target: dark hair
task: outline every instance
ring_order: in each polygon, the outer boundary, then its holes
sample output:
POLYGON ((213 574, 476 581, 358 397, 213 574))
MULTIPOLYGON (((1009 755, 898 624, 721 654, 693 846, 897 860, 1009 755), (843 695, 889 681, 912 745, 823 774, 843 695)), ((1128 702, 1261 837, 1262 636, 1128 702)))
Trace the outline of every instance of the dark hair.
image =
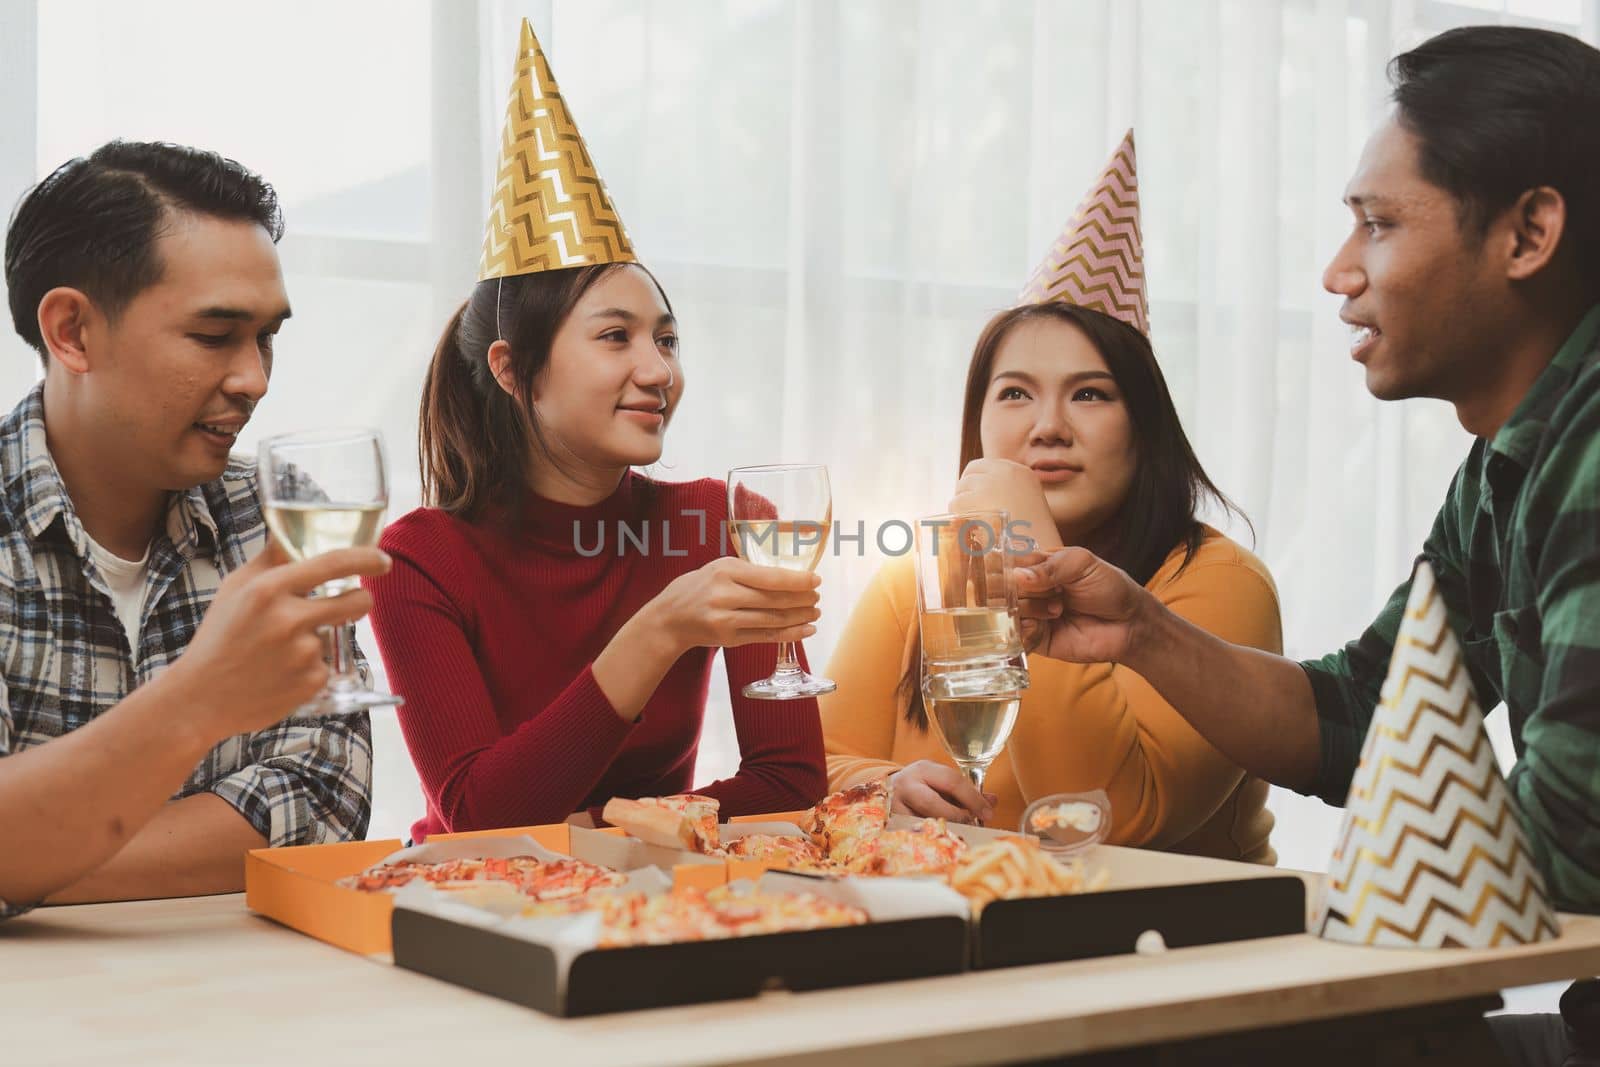
MULTIPOLYGON (((605 276, 632 264, 615 263, 537 272, 481 281, 448 323, 437 346, 424 385, 418 424, 419 456, 423 502, 476 522, 492 505, 504 506, 513 516, 525 502, 529 459, 537 453, 553 458, 530 400, 535 380, 548 364, 555 334, 582 297, 605 276), (510 345, 514 398, 499 386, 488 365, 488 348, 502 336, 510 345)), ((671 305, 656 279, 645 270, 670 310, 671 305)))
POLYGON ((1514 203, 1525 191, 1541 186, 1557 188, 1566 202, 1568 231, 1563 242, 1574 253, 1580 277, 1590 285, 1600 285, 1600 59, 1600 51, 1573 36, 1546 30, 1504 26, 1471 26, 1444 32, 1392 60, 1388 69, 1400 123, 1419 139, 1423 177, 1458 199, 1463 223, 1484 231, 1494 215, 1514 203))
MULTIPOLYGON (((1185 549, 1179 572, 1191 561, 1205 535, 1196 514, 1205 496, 1249 521, 1207 476, 1186 435, 1148 338, 1130 325, 1091 309, 1064 302, 1022 305, 997 314, 979 335, 969 367, 964 396, 959 468, 982 456, 981 416, 998 351, 1011 332, 1023 323, 1047 319, 1065 323, 1081 331, 1100 353, 1117 384, 1128 409, 1136 450, 1134 475, 1125 500, 1096 536, 1106 558, 1142 585, 1147 585, 1176 546, 1185 549)), ((909 698, 906 719, 923 730, 928 721, 920 693, 918 656, 913 656, 898 691, 909 698)))
POLYGON ((49 358, 37 321, 39 303, 50 289, 66 286, 81 290, 109 317, 114 319, 138 293, 160 280, 163 266, 155 247, 175 211, 256 222, 277 242, 285 228, 273 187, 251 170, 216 153, 170 143, 117 141, 64 163, 25 194, 11 216, 5 246, 4 269, 13 324, 18 334, 44 358, 49 358))

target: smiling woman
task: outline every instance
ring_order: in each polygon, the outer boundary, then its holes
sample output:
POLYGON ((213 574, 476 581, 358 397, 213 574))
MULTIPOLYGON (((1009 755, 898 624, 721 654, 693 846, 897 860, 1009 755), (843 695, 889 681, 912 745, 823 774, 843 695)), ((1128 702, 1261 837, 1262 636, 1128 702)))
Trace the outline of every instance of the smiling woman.
POLYGON ((632 470, 656 462, 685 385, 674 313, 663 288, 636 259, 526 22, 519 54, 519 79, 539 82, 512 102, 480 280, 437 344, 424 392, 419 433, 425 506, 391 525, 381 543, 397 561, 393 574, 373 582, 373 624, 394 688, 407 700, 398 715, 428 803, 412 835, 558 821, 614 798, 681 793, 691 785, 715 649, 724 648, 742 755, 738 773, 700 789, 730 815, 807 807, 824 792, 821 734, 814 700, 794 700, 772 708, 738 694, 775 664, 773 644, 814 634, 815 577, 725 557, 727 501, 721 480, 662 483, 632 470), (633 551, 615 554, 585 552, 597 525, 660 527, 663 543, 686 547, 651 553, 647 533, 633 551), (591 187, 580 210, 561 198, 574 185, 591 187), (568 154, 552 163, 541 145, 558 142, 568 154))

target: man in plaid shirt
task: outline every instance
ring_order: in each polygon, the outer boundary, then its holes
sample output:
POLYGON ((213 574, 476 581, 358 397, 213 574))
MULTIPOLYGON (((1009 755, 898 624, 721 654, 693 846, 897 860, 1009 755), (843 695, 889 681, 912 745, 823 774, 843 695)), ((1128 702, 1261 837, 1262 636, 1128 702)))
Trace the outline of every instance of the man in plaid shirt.
POLYGON ((244 853, 248 848, 361 838, 369 820, 371 752, 367 717, 285 718, 318 692, 328 675, 318 628, 359 618, 371 603, 363 590, 314 601, 304 595, 329 578, 385 572, 388 559, 376 549, 353 549, 294 564, 267 543, 252 465, 229 458, 230 447, 268 387, 274 335, 290 314, 275 247, 283 228, 274 191, 257 175, 214 154, 170 145, 115 142, 59 168, 22 198, 6 235, 5 274, 15 329, 44 359, 45 376, 0 425, 0 919, 35 905, 235 891, 242 887, 244 853))

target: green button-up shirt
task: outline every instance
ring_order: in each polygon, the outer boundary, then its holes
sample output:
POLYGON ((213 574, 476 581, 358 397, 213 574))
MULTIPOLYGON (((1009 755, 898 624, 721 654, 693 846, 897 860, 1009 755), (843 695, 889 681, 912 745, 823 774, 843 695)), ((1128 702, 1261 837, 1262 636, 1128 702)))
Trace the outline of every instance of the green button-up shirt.
MULTIPOLYGON (((1506 703, 1518 758, 1508 780, 1532 849, 1559 907, 1600 912, 1600 306, 1588 313, 1493 440, 1478 439, 1453 480, 1421 554, 1433 569, 1484 709, 1506 703)), ((1322 750, 1318 779, 1308 791, 1337 806, 1345 802, 1367 728, 1373 717, 1410 589, 1409 581, 1396 590, 1367 632, 1339 652, 1305 664, 1319 713, 1322 750)))

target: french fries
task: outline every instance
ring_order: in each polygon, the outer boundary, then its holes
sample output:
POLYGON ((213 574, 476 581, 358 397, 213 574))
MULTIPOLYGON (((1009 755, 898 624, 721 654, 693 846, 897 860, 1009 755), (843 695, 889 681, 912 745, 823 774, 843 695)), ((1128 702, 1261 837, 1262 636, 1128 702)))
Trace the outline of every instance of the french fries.
POLYGON ((1069 866, 1060 864, 1045 854, 1034 839, 1019 837, 1008 837, 996 840, 973 850, 959 863, 951 877, 951 886, 967 897, 975 914, 993 900, 1082 893, 1103 888, 1110 874, 1103 870, 1090 879, 1080 859, 1074 859, 1069 866))

